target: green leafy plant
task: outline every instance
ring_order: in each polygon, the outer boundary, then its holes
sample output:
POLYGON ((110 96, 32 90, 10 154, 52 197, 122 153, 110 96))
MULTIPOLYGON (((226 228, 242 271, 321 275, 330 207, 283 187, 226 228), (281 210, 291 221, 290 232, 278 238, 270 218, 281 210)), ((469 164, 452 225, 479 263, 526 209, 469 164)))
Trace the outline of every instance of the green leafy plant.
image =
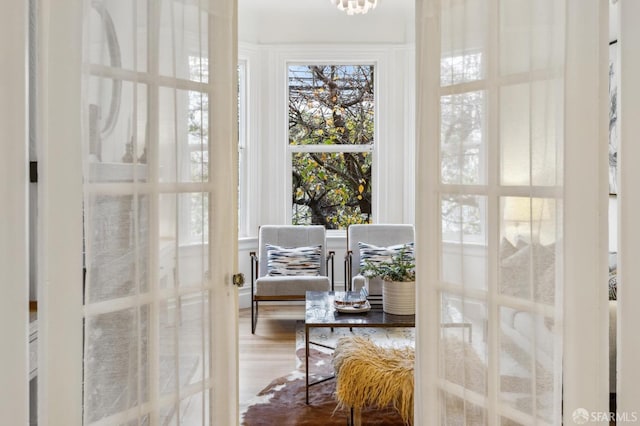
POLYGON ((379 277, 387 281, 406 282, 415 281, 415 262, 413 257, 404 251, 407 250, 403 247, 398 253, 390 258, 390 260, 382 262, 373 262, 369 260, 365 260, 365 264, 361 269, 361 274, 368 278, 379 277))

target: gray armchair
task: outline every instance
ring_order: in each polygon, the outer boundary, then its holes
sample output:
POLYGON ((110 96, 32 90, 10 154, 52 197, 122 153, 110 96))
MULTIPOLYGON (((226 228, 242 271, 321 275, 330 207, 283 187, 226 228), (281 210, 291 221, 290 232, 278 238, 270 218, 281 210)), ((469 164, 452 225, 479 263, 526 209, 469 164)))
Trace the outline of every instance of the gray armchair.
MULTIPOLYGON (((414 242, 414 227, 410 224, 365 224, 363 225, 350 225, 347 230, 347 251, 345 259, 345 285, 348 285, 350 290, 357 291, 365 285, 365 277, 360 274, 361 256, 359 244, 360 242, 380 247, 387 247, 405 244, 414 242)), ((369 281, 369 294, 374 297, 382 295, 382 283, 380 278, 371 278, 369 281)))
POLYGON ((252 335, 257 327, 259 302, 291 301, 304 301, 306 291, 328 291, 334 289, 333 262, 335 252, 326 252, 326 231, 324 226, 316 225, 303 226, 289 225, 266 225, 259 228, 258 253, 250 252, 252 262, 251 275, 251 289, 252 303, 251 307, 252 323, 252 335))

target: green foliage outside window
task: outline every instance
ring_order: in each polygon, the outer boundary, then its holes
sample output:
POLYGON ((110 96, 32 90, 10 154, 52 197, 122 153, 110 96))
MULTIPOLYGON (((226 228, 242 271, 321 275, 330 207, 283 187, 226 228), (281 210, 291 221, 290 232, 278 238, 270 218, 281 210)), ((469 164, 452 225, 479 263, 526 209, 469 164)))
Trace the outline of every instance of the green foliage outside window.
POLYGON ((289 66, 289 145, 294 146, 314 146, 318 149, 304 150, 292 149, 292 219, 294 224, 323 224, 329 229, 342 229, 353 223, 367 223, 371 222, 372 204, 371 188, 372 156, 371 148, 374 142, 374 67, 370 65, 323 65, 303 66, 289 66), (335 145, 345 145, 345 150, 335 149, 335 145))

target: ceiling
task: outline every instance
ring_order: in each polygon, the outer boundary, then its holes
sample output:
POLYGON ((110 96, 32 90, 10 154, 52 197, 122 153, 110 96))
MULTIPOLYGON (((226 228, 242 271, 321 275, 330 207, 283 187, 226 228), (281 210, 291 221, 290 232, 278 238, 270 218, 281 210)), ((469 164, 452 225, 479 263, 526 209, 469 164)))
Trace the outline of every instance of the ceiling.
MULTIPOLYGON (((268 9, 277 9, 295 11, 302 13, 329 13, 336 9, 329 0, 238 0, 239 13, 249 13, 253 11, 268 9)), ((414 9, 414 0, 379 0, 377 8, 373 11, 368 13, 384 13, 385 11, 404 12, 412 12, 414 9)))
POLYGON ((239 40, 257 43, 343 43, 347 41, 354 43, 364 42, 377 43, 401 43, 413 41, 414 36, 413 31, 415 19, 414 8, 414 0, 378 0, 377 8, 364 15, 349 16, 341 11, 328 0, 238 0, 238 12, 239 40))

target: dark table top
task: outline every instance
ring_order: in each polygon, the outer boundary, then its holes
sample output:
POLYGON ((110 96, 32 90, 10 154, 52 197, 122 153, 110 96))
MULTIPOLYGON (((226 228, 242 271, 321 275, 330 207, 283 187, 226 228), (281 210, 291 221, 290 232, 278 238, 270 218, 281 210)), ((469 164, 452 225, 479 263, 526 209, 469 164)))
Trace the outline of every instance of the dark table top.
POLYGON ((359 293, 355 292, 345 292, 331 291, 327 292, 317 291, 306 291, 305 326, 310 327, 322 326, 325 327, 415 327, 415 315, 394 315, 383 312, 382 306, 373 306, 369 311, 360 313, 348 313, 338 312, 334 306, 334 301, 336 297, 358 297, 359 293))

